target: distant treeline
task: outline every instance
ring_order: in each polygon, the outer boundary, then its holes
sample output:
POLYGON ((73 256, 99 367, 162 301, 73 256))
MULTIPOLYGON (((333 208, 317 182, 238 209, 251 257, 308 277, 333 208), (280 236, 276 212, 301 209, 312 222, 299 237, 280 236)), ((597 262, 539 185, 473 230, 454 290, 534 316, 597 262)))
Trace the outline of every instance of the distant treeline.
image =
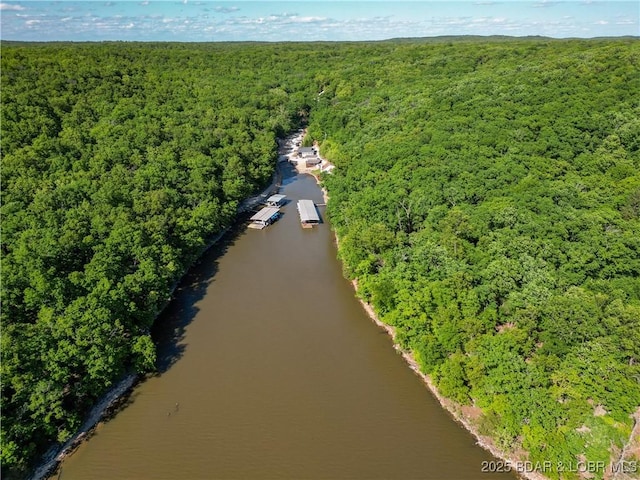
POLYGON ((325 181, 331 196, 328 213, 341 240, 340 253, 348 277, 358 278, 363 298, 371 302, 383 320, 397 327, 403 347, 412 350, 446 397, 481 409, 481 429, 507 451, 528 450, 531 460, 574 461, 578 458, 609 461, 630 434, 632 413, 640 403, 640 75, 640 50, 637 40, 477 40, 467 41, 298 44, 3 44, 1 62, 2 138, 2 473, 20 475, 50 443, 68 439, 94 401, 127 371, 153 371, 156 351, 148 331, 174 284, 213 235, 234 220, 238 201, 268 182, 276 161, 276 140, 310 115, 309 135, 339 167, 325 181))

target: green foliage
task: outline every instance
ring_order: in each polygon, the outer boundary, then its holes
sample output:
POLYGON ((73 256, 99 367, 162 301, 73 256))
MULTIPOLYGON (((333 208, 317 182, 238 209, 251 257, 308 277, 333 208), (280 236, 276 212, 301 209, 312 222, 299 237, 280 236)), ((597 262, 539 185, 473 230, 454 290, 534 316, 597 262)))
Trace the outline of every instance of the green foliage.
MULTIPOLYGON (((515 40, 478 43, 463 40, 447 44, 381 44, 362 47, 364 61, 325 74, 317 107, 312 110, 309 131, 339 168, 324 180, 331 199, 328 212, 340 239, 339 251, 347 276, 356 277, 363 297, 372 303, 383 320, 395 326, 401 347, 412 350, 423 371, 431 374, 444 396, 483 408, 481 428, 506 450, 527 449, 532 460, 575 465, 578 459, 609 461, 612 445, 619 449, 631 430, 631 414, 640 404, 640 221, 639 75, 640 50, 637 40, 545 41, 515 40)), ((554 472, 557 478, 571 476, 566 472, 554 472)))
POLYGON ((135 360, 135 365, 137 370, 142 372, 147 371, 152 371, 155 365, 156 357, 155 347, 151 338, 149 335, 144 335, 137 338, 132 347, 133 354, 136 355, 135 360))
POLYGON ((2 472, 23 472, 51 442, 65 440, 81 423, 82 416, 97 398, 127 370, 151 371, 156 353, 148 331, 177 281, 211 237, 233 220, 238 203, 269 180, 275 164, 276 137, 309 120, 305 145, 316 143, 338 168, 324 179, 331 198, 327 211, 340 238, 339 254, 347 277, 358 279, 361 294, 396 331, 402 347, 413 351, 422 369, 432 375, 444 395, 483 409, 482 427, 505 449, 527 449, 532 460, 570 463, 579 458, 608 460, 611 446, 621 446, 632 422, 628 416, 640 402, 640 95, 640 50, 636 40, 460 40, 449 42, 396 42, 309 44, 110 44, 2 45, 1 71, 2 229, 2 472))
MULTIPOLYGON (((276 60, 282 46, 181 45, 105 44, 83 45, 2 45, 2 183, 2 472, 19 474, 52 442, 66 440, 81 423, 82 415, 102 393, 127 371, 149 372, 155 368, 155 347, 148 333, 154 318, 167 301, 173 286, 210 239, 234 219, 239 201, 269 181, 275 164, 276 135, 292 130, 308 101, 308 84, 287 78, 286 59, 276 60)), ((304 59, 299 53, 293 65, 301 71, 304 59)))
POLYGON ((434 379, 441 394, 458 402, 463 404, 469 402, 469 392, 468 381, 464 365, 466 361, 466 357, 461 353, 457 353, 448 357, 440 366, 436 371, 434 375, 434 379))

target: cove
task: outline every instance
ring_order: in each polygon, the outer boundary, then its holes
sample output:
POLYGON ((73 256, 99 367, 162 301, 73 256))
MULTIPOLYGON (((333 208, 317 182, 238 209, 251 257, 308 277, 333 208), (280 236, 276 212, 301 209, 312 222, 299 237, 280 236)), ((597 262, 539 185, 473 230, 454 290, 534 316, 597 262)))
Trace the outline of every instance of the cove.
POLYGON ((58 475, 61 479, 382 479, 486 480, 514 478, 513 474, 483 472, 483 463, 496 460, 476 444, 474 437, 452 419, 394 349, 389 336, 369 319, 343 275, 323 206, 318 209, 324 223, 312 229, 302 229, 296 209, 297 199, 309 199, 322 204, 322 193, 311 175, 300 175, 285 162, 281 192, 289 198, 281 219, 264 230, 249 230, 239 226, 206 252, 180 283, 172 301, 155 324, 155 335, 159 342, 159 374, 139 384, 114 418, 99 425, 91 438, 63 463, 58 475))

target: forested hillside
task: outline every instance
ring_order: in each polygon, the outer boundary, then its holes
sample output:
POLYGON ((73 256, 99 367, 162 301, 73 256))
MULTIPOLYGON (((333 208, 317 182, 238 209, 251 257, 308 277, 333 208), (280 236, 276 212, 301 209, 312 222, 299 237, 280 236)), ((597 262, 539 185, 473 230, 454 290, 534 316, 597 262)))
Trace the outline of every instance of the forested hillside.
POLYGON ((2 46, 2 463, 4 468, 21 470, 36 453, 55 440, 64 440, 79 426, 82 416, 101 393, 128 370, 148 371, 154 368, 155 348, 148 331, 156 315, 168 299, 172 287, 212 235, 234 220, 238 202, 270 179, 275 165, 276 136, 291 128, 303 103, 304 88, 286 76, 276 50, 225 46, 81 45, 2 46), (290 96, 283 80, 297 88, 290 96))
POLYGON ((156 352, 148 330, 175 283, 214 234, 233 221, 238 202, 269 180, 275 164, 276 140, 310 113, 309 136, 338 167, 325 181, 330 194, 329 215, 340 240, 339 253, 348 277, 358 279, 361 297, 372 303, 382 319, 397 328, 402 347, 411 350, 444 395, 478 411, 480 430, 491 435, 505 452, 528 450, 530 459, 574 464, 579 459, 609 462, 627 440, 633 424, 630 414, 640 405, 640 46, 636 40, 455 40, 336 44, 3 44, 1 64, 2 139, 2 471, 21 472, 50 443, 70 437, 91 404, 127 371, 153 371, 156 352))
MULTIPOLYGON (((432 377, 443 396, 483 409, 478 430, 495 438, 498 446, 506 452, 528 451, 530 461, 551 461, 551 476, 577 477, 581 461, 609 463, 627 440, 634 422, 629 415, 640 406, 640 50, 638 42, 571 41, 441 45, 429 47, 404 46, 374 55, 344 71, 326 77, 325 91, 312 115, 312 135, 323 142, 323 152, 336 162, 336 174, 325 179, 330 195, 329 214, 340 239, 340 256, 347 276, 358 279, 361 297, 372 303, 383 321, 396 327, 403 348, 412 350, 422 369, 432 377)), ((603 468, 582 469, 601 479, 603 468)))

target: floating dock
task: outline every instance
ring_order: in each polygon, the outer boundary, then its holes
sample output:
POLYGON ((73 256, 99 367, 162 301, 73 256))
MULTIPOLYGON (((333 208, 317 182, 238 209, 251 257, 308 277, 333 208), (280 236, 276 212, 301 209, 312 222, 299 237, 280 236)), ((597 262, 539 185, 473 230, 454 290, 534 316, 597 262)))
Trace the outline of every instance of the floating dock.
POLYGON ((265 202, 266 205, 272 207, 279 207, 284 205, 286 199, 286 195, 278 194, 269 197, 265 202))
POLYGON ((265 207, 255 214, 250 218, 251 223, 248 227, 255 229, 262 229, 276 221, 280 217, 279 207, 265 207))
POLYGON ((311 228, 315 225, 320 224, 320 219, 313 201, 304 199, 305 200, 299 200, 297 204, 298 211, 300 216, 301 224, 303 228, 311 228))

